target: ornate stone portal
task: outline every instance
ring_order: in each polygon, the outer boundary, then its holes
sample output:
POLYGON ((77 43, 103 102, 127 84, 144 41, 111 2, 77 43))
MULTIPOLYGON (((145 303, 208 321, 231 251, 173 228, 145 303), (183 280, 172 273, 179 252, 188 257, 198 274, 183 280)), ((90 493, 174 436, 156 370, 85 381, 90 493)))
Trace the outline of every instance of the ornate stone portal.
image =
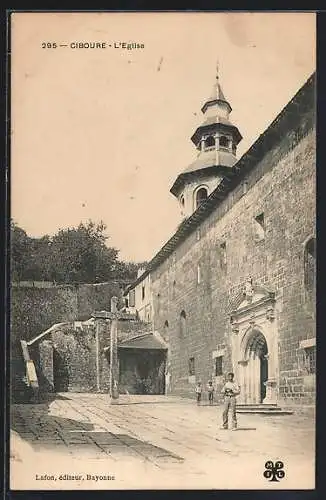
POLYGON ((238 305, 231 314, 232 348, 233 368, 238 382, 241 388, 241 392, 238 398, 240 404, 277 404, 278 356, 277 331, 275 317, 275 302, 274 293, 260 287, 254 287, 250 276, 246 283, 243 294, 238 301, 238 305))

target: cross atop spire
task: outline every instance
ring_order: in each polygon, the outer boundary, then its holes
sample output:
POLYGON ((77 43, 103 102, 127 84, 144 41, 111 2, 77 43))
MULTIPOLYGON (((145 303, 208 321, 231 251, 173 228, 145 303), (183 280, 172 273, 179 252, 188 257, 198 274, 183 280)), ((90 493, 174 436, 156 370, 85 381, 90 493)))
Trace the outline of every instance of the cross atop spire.
POLYGON ((220 79, 219 78, 219 59, 217 59, 216 64, 216 80, 220 79))

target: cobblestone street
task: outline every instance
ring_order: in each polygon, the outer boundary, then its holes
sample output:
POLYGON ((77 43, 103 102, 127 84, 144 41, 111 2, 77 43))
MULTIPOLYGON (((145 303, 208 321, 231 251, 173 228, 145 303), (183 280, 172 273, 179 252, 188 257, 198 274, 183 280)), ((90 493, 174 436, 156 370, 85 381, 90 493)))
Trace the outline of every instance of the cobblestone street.
POLYGON ((11 489, 87 489, 192 488, 225 489, 252 488, 309 489, 314 488, 314 417, 313 408, 291 415, 238 415, 238 430, 235 432, 220 430, 222 406, 209 406, 205 403, 200 408, 192 401, 174 397, 154 396, 121 396, 118 405, 110 405, 108 396, 103 394, 80 394, 64 393, 48 404, 12 405, 11 464, 11 489), (263 475, 266 460, 281 460, 284 464, 285 478, 271 483, 263 475))

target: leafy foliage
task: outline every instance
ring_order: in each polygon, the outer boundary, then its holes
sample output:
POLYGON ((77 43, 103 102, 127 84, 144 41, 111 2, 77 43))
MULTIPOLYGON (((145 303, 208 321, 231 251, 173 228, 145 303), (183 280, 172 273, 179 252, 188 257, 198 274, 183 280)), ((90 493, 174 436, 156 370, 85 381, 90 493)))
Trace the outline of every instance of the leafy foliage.
POLYGON ((138 267, 144 267, 146 263, 126 263, 118 259, 119 252, 116 248, 107 246, 106 225, 102 222, 97 224, 90 220, 87 224, 81 223, 75 228, 61 229, 52 238, 46 235, 41 238, 30 238, 25 231, 12 220, 11 225, 11 269, 13 281, 33 280, 38 281, 54 281, 60 283, 92 283, 116 280, 131 282, 136 278, 138 267))

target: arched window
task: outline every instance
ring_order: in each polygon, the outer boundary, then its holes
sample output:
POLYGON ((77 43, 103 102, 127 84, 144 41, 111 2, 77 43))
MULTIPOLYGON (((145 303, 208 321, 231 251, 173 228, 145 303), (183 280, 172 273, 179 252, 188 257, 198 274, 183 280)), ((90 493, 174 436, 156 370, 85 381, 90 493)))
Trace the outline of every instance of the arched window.
POLYGON ((310 294, 314 293, 315 287, 315 273, 316 249, 315 238, 311 238, 305 245, 304 258, 304 282, 306 291, 310 294))
POLYGON ((183 194, 180 198, 180 203, 182 207, 184 207, 185 203, 184 197, 183 194))
POLYGON ((203 187, 199 189, 198 190, 196 193, 195 206, 196 210, 208 197, 208 193, 207 188, 203 187))
POLYGON ((182 310, 180 314, 180 337, 182 338, 186 336, 186 314, 184 310, 182 310))
POLYGON ((176 281, 174 280, 172 284, 171 291, 171 295, 172 299, 175 299, 176 295, 176 281))
POLYGON ((212 136, 210 136, 206 138, 205 143, 205 147, 211 147, 215 146, 215 138, 212 136))
POLYGON ((221 147, 226 147, 227 149, 229 142, 229 141, 227 137, 223 136, 221 136, 219 140, 219 143, 221 147))
POLYGON ((254 227, 255 235, 254 233, 255 239, 256 241, 260 241, 264 239, 265 237, 265 222, 264 213, 261 213, 255 217, 254 220, 254 227))
POLYGON ((196 358, 192 357, 191 358, 190 357, 188 362, 189 372, 189 376, 194 376, 195 374, 195 359, 196 358))

